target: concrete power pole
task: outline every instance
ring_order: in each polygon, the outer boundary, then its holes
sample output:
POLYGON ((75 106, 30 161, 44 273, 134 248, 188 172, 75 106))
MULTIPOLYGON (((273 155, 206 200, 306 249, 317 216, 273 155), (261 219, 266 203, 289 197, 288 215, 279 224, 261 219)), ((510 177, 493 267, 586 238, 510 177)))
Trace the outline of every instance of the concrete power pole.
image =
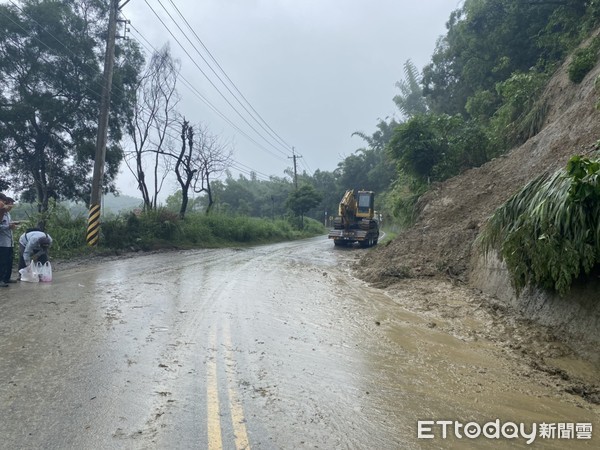
POLYGON ((117 21, 117 15, 119 7, 118 0, 110 0, 110 6, 108 32, 104 66, 104 79, 98 125, 97 142, 92 183, 92 188, 86 240, 89 246, 96 246, 99 240, 100 226, 100 203, 102 195, 102 184, 104 172, 110 101, 114 62, 115 45, 117 21))
POLYGON ((294 149, 295 148, 292 148, 293 152, 293 156, 287 158, 293 158, 294 170, 294 183, 296 191, 298 189, 297 176, 297 158, 301 158, 303 156, 297 155, 295 154, 294 149))

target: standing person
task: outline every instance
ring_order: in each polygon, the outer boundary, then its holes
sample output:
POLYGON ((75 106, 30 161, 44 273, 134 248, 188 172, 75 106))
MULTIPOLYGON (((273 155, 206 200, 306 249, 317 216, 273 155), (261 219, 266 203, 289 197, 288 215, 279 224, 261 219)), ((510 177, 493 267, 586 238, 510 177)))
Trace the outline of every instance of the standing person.
POLYGON ((48 250, 52 242, 51 236, 37 228, 29 229, 19 237, 19 248, 20 252, 19 261, 19 269, 25 268, 30 264, 32 260, 45 264, 48 260, 48 250))
POLYGON ((9 283, 14 283, 17 281, 11 279, 12 269, 14 254, 14 250, 13 231, 17 225, 11 221, 10 211, 14 205, 14 199, 5 195, 0 193, 0 287, 8 287, 9 283))

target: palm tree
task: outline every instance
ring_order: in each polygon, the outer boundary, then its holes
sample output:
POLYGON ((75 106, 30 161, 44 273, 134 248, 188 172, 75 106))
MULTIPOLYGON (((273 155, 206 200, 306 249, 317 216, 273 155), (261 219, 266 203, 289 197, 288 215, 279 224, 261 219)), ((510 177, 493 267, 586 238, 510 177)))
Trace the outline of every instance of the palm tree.
POLYGON ((423 90, 418 80, 418 71, 413 62, 409 58, 404 65, 404 69, 405 79, 396 83, 395 86, 400 90, 400 94, 396 95, 393 99, 400 111, 408 118, 410 118, 418 114, 424 114, 427 112, 427 108, 423 94, 423 90))

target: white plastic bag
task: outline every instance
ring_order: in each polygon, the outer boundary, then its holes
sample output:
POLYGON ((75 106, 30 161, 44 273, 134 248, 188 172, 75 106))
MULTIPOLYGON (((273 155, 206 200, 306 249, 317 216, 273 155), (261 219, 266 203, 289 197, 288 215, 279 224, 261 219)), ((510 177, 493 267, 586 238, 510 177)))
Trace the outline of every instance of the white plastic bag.
POLYGON ((31 261, 31 263, 25 268, 18 270, 21 275, 21 281, 30 282, 39 282, 39 274, 37 270, 35 262, 31 261))
POLYGON ((52 269, 51 265, 49 261, 48 261, 42 265, 41 263, 37 263, 37 265, 39 276, 39 281, 44 282, 51 282, 52 280, 52 269))

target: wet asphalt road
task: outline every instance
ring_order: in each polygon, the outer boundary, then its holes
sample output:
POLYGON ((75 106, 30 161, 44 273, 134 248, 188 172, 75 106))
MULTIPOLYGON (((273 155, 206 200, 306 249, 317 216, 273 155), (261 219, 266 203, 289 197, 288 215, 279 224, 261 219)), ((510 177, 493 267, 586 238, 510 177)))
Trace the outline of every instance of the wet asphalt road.
MULTIPOLYGON (((486 342, 468 343, 431 328, 427 320, 400 308, 391 298, 351 277, 349 267, 365 249, 337 249, 324 237, 311 240, 251 248, 172 252, 91 263, 73 269, 55 270, 53 283, 11 285, 0 293, 0 448, 99 449, 298 449, 497 448, 505 444, 529 449, 524 439, 442 439, 438 429, 435 439, 417 439, 417 421, 442 419, 484 422, 495 419, 527 423, 549 421, 598 423, 599 412, 548 395, 544 387, 524 379, 515 385, 510 365, 486 342)), ((594 441, 544 441, 544 448, 593 448, 594 441)))

